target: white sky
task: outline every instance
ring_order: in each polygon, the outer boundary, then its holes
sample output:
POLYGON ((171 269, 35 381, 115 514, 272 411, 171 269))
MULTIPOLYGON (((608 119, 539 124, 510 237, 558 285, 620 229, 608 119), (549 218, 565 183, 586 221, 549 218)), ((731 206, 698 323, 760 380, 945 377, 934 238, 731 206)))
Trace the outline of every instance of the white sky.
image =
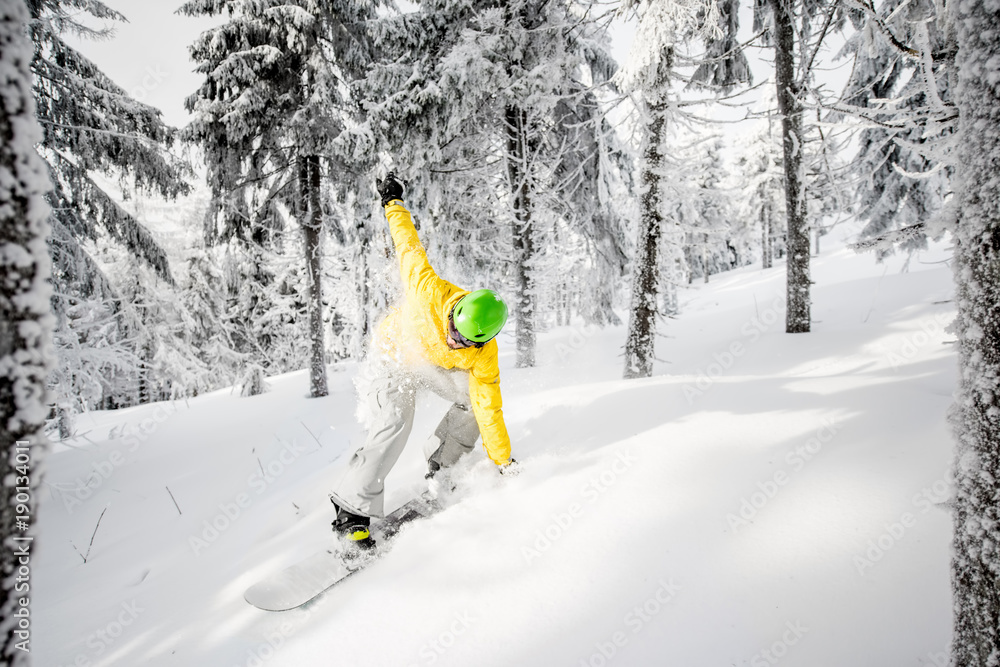
POLYGON ((195 92, 203 79, 202 75, 192 72, 195 66, 188 56, 188 47, 202 31, 223 21, 219 20, 178 16, 175 12, 182 2, 166 0, 103 0, 104 4, 126 15, 129 23, 117 24, 114 37, 104 41, 80 40, 67 36, 67 41, 96 63, 101 70, 136 98, 160 109, 167 124, 178 127, 188 124, 188 115, 184 107, 184 99, 195 92))

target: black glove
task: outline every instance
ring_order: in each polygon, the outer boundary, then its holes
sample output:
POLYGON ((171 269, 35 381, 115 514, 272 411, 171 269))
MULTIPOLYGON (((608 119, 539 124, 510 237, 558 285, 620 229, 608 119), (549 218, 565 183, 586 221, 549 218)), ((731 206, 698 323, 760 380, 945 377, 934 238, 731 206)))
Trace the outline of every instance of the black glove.
POLYGON ((393 200, 402 200, 404 188, 403 184, 398 181, 393 173, 389 172, 383 181, 376 180, 376 186, 378 191, 382 198, 382 203, 383 207, 393 200))

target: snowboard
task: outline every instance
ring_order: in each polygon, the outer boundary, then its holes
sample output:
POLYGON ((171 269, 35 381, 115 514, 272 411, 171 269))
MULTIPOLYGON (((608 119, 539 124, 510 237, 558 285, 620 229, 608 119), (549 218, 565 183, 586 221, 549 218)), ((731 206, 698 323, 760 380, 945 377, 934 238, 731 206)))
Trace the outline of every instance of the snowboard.
POLYGON ((377 548, 373 556, 354 561, 345 561, 334 546, 335 538, 331 532, 331 546, 259 581, 245 590, 244 599, 250 604, 265 611, 287 611, 301 606, 315 599, 332 587, 358 572, 385 554, 391 546, 391 541, 404 525, 414 520, 431 516, 442 509, 441 503, 431 494, 426 492, 420 496, 406 503, 382 519, 373 521, 371 530, 376 540, 377 548))

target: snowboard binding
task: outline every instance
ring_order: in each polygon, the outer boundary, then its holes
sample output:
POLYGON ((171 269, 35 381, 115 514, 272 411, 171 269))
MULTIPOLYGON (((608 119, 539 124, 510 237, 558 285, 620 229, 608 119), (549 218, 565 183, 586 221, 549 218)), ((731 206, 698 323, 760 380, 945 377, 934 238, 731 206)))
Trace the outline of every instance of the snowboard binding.
POLYGON ((331 500, 337 512, 336 518, 332 523, 333 530, 344 546, 344 558, 353 560, 374 550, 376 545, 370 531, 370 518, 350 512, 331 500))

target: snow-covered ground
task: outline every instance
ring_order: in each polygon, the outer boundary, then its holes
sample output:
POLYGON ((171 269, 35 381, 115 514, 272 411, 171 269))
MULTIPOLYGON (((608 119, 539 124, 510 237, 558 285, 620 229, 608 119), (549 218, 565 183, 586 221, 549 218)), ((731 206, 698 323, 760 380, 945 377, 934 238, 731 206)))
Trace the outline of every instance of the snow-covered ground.
MULTIPOLYGON (((783 334, 784 267, 742 269, 681 292, 682 314, 666 325, 656 377, 621 381, 623 329, 562 328, 540 336, 538 368, 514 370, 511 340, 501 343, 505 412, 522 475, 501 478, 480 450, 459 466, 460 488, 444 513, 406 527, 388 556, 304 609, 281 613, 260 612, 243 601, 242 593, 253 581, 302 557, 330 540, 329 479, 363 438, 355 417, 354 364, 331 367, 331 396, 309 400, 305 372, 272 378, 270 394, 248 399, 224 390, 195 399, 82 417, 77 439, 56 445, 48 460, 33 585, 33 651, 38 665, 330 666, 741 666, 865 667, 943 665, 950 630, 948 476, 951 442, 945 417, 955 383, 956 355, 945 327, 953 315, 951 275, 945 247, 916 255, 902 273, 903 257, 879 265, 824 238, 827 249, 813 261, 813 333, 783 334)), ((421 444, 446 407, 430 396, 421 402, 411 443, 388 480, 388 506, 395 507, 422 489, 421 444)))

